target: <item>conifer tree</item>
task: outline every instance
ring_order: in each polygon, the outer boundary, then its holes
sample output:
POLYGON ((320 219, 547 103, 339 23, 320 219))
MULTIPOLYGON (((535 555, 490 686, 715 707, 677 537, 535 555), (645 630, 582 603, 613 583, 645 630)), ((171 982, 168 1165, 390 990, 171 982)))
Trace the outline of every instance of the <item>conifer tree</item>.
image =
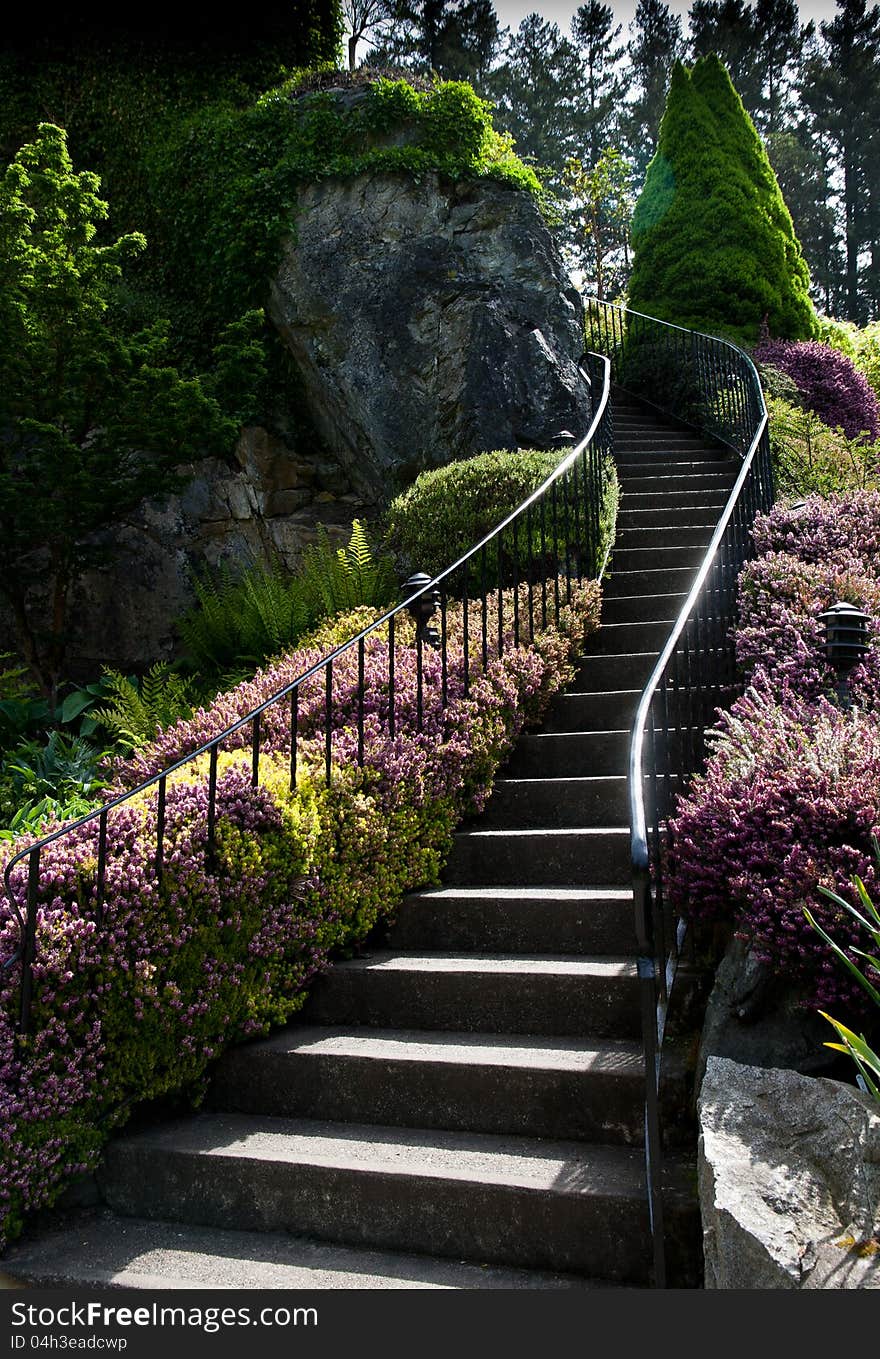
POLYGON ((720 333, 747 344, 756 342, 765 316, 772 336, 804 339, 814 332, 815 318, 809 295, 809 273, 765 149, 723 65, 714 54, 698 61, 690 72, 679 62, 674 68, 658 143, 633 219, 634 260, 629 295, 630 307, 697 329, 720 333))
POLYGON ((671 68, 684 54, 681 17, 673 14, 664 0, 638 0, 633 21, 629 26, 630 38, 627 48, 631 72, 637 89, 636 97, 630 106, 628 120, 628 139, 634 164, 640 178, 655 151, 660 123, 663 113, 671 68))

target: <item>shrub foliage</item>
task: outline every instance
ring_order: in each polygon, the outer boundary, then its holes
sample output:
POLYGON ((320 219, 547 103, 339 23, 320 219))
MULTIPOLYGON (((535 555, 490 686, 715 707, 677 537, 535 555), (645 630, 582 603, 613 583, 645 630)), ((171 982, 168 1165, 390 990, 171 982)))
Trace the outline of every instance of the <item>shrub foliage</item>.
MULTIPOLYGON (((207 858, 207 777, 203 759, 168 780, 163 877, 157 878, 155 848, 156 791, 148 790, 109 813, 105 909, 100 925, 96 918, 97 830, 90 824, 44 848, 40 864, 32 1034, 16 1045, 13 1029, 19 997, 17 967, 0 970, 0 1232, 14 1235, 26 1213, 52 1201, 70 1177, 94 1167, 105 1139, 139 1101, 182 1090, 197 1102, 211 1060, 231 1040, 265 1032, 301 1007, 310 978, 325 967, 332 953, 353 946, 411 887, 436 880, 458 818, 483 806, 496 769, 526 720, 537 720, 550 694, 572 674, 568 656, 598 623, 598 585, 573 585, 572 604, 528 646, 512 644, 513 600, 502 600, 505 647, 498 655, 498 597, 489 602, 489 651, 485 666, 471 651, 470 690, 462 688, 462 611, 448 609, 447 706, 443 705, 439 654, 426 648, 420 670, 411 633, 402 619, 395 648, 395 736, 388 734, 388 640, 373 633, 367 642, 364 763, 358 767, 356 729, 358 648, 349 649, 333 663, 331 784, 324 780, 324 681, 319 674, 301 694, 296 789, 290 790, 289 702, 276 703, 263 714, 260 786, 252 786, 249 726, 230 739, 219 757, 215 854, 207 858)), ((318 639, 313 649, 295 651, 169 729, 116 770, 117 788, 128 788, 209 739, 313 664, 328 650, 318 639)), ((0 909, 0 966, 12 958, 20 942, 18 920, 5 901, 0 909)), ((13 873, 16 900, 23 909, 26 874, 13 873)))
POLYGON ((634 252, 628 304, 636 310, 700 330, 724 334, 742 343, 756 343, 763 318, 767 317, 772 334, 797 339, 811 336, 815 325, 806 263, 763 145, 723 65, 714 54, 700 59, 689 72, 680 62, 674 68, 655 155, 648 168, 644 187, 635 209, 632 231, 634 252))

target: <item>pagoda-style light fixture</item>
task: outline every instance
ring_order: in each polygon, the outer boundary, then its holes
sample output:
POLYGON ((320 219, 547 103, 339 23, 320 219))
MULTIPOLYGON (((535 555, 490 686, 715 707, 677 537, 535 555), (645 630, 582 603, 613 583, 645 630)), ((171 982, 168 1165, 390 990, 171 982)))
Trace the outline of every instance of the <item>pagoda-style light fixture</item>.
POLYGON ((837 692, 842 705, 847 706, 849 702, 847 685, 850 672, 864 657, 869 649, 868 630, 869 616, 855 605, 838 601, 819 616, 825 630, 825 654, 838 676, 837 692))
MULTIPOLYGON (((426 590, 408 604, 408 609, 417 626, 417 640, 436 649, 440 647, 440 635, 436 627, 430 626, 430 621, 440 605, 440 590, 426 590)), ((432 577, 423 572, 411 575, 402 588, 402 593, 405 599, 430 584, 432 577)))

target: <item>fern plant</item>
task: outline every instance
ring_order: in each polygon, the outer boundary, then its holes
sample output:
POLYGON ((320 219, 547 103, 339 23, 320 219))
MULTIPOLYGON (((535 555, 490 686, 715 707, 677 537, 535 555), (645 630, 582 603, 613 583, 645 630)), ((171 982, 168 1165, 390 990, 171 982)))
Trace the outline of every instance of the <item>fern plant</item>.
POLYGON ((266 658, 293 644, 312 619, 299 583, 279 561, 267 563, 252 563, 237 574, 225 563, 213 574, 206 573, 193 579, 197 604, 177 622, 188 664, 201 673, 227 676, 252 670, 266 658))
POLYGON ((111 733, 119 745, 130 753, 155 739, 159 733, 178 719, 191 716, 196 699, 194 679, 182 676, 171 668, 167 662, 157 662, 141 680, 125 676, 115 669, 105 669, 102 676, 109 693, 109 703, 94 710, 93 716, 111 733))
POLYGON ((319 525, 317 541, 306 549, 299 573, 304 594, 311 608, 314 622, 364 606, 378 607, 394 600, 398 584, 392 558, 386 554, 374 556, 362 521, 354 519, 348 545, 334 550, 325 527, 319 525))
POLYGON ((261 662, 290 648, 319 623, 341 611, 385 604, 395 597, 397 585, 392 559, 385 555, 374 556, 363 524, 355 519, 348 545, 334 549, 326 529, 320 525, 316 541, 306 549, 299 571, 291 575, 279 560, 251 564, 237 575, 225 564, 215 574, 196 577, 194 584, 198 603, 177 624, 189 665, 204 675, 222 675, 226 681, 235 681, 252 672, 261 662))

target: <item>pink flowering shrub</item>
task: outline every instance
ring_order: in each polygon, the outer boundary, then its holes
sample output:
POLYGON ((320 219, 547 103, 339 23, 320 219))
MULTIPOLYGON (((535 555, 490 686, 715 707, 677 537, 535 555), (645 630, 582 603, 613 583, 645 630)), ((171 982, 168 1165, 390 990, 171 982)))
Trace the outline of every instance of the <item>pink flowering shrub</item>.
POLYGON ((867 379, 848 356, 818 341, 796 341, 763 339, 752 355, 759 364, 768 365, 785 373, 793 380, 806 407, 814 412, 831 428, 841 427, 849 439, 866 432, 872 440, 880 437, 880 405, 867 379))
POLYGON ((710 753, 704 774, 693 780, 670 825, 670 899, 681 912, 697 920, 733 922, 737 934, 784 979, 801 987, 805 1003, 828 1009, 842 1004, 861 1016, 864 993, 809 927, 802 912, 805 905, 858 963, 854 950, 860 946, 857 923, 816 890, 826 885, 853 902, 851 878, 858 873, 873 891, 877 869, 870 849, 880 821, 880 492, 858 492, 826 500, 811 495, 800 507, 778 507, 756 519, 753 536, 760 555, 745 566, 740 577, 736 656, 751 685, 710 734, 710 753), (856 604, 869 615, 870 651, 848 678, 852 709, 842 709, 835 695, 837 677, 825 657, 821 613, 839 599, 856 604))
POLYGON ((835 564, 845 569, 856 564, 869 574, 878 574, 880 557, 880 491, 864 490, 827 498, 811 494, 798 506, 776 505, 769 513, 757 515, 752 532, 756 552, 760 555, 770 552, 786 552, 806 563, 835 564))
POLYGON ((834 690, 837 676, 825 656, 825 633, 819 616, 839 599, 855 604, 869 615, 869 637, 873 644, 864 661, 852 670, 848 681, 853 699, 880 712, 880 579, 867 573, 855 556, 845 567, 831 562, 805 562, 789 552, 769 552, 745 565, 739 580, 739 616, 736 638, 736 658, 743 671, 752 676, 759 666, 779 697, 787 686, 800 697, 813 699, 834 690))
MULTIPOLYGON (((19 1003, 19 919, 4 901, 0 911, 0 976, 0 1243, 16 1233, 25 1214, 52 1202, 71 1177, 95 1167, 104 1141, 138 1102, 181 1090, 198 1101, 211 1060, 231 1042, 284 1022, 302 1006, 310 979, 338 952, 355 946, 407 891, 438 878, 457 821, 484 803, 496 771, 526 720, 538 719, 549 697, 573 673, 569 657, 598 622, 599 587, 572 584, 572 603, 528 645, 512 645, 513 597, 509 591, 487 609, 488 655, 482 665, 480 606, 469 608, 470 686, 464 693, 462 610, 449 606, 447 704, 442 703, 441 655, 424 649, 421 730, 417 721, 416 657, 410 624, 401 621, 395 648, 395 736, 388 736, 388 632, 367 642, 363 767, 357 763, 357 649, 335 661, 331 717, 332 782, 325 786, 324 676, 305 687, 301 698, 296 790, 289 788, 289 700, 273 705, 263 717, 259 786, 251 786, 250 723, 225 745, 218 762, 215 853, 207 854, 207 756, 186 765, 168 781, 163 875, 156 875, 156 789, 149 789, 109 813, 103 918, 97 919, 97 823, 82 827, 43 849, 40 864, 32 1031, 16 1046, 13 1026, 19 1003)), ((184 721, 115 770, 116 790, 131 788, 217 734, 326 654, 334 639, 332 624, 305 649, 284 657, 184 721)), ((16 903, 25 911, 25 864, 12 875, 16 903)), ((525 586, 517 599, 521 621, 528 615, 525 586)), ((0 870, 13 852, 8 844, 0 849, 0 870)))
POLYGON ((858 873, 872 892, 878 886, 869 837, 880 829, 880 729, 876 716, 857 709, 845 711, 826 700, 811 703, 788 689, 780 702, 760 678, 719 722, 705 773, 695 778, 670 827, 670 900, 679 910, 700 921, 734 920, 738 935, 750 942, 754 954, 794 985, 802 985, 806 1002, 826 1009, 841 1005, 861 1015, 864 997, 856 982, 816 940, 803 915, 804 905, 849 953, 863 944, 856 921, 816 891, 820 885, 829 886, 856 904, 850 880, 858 873))

